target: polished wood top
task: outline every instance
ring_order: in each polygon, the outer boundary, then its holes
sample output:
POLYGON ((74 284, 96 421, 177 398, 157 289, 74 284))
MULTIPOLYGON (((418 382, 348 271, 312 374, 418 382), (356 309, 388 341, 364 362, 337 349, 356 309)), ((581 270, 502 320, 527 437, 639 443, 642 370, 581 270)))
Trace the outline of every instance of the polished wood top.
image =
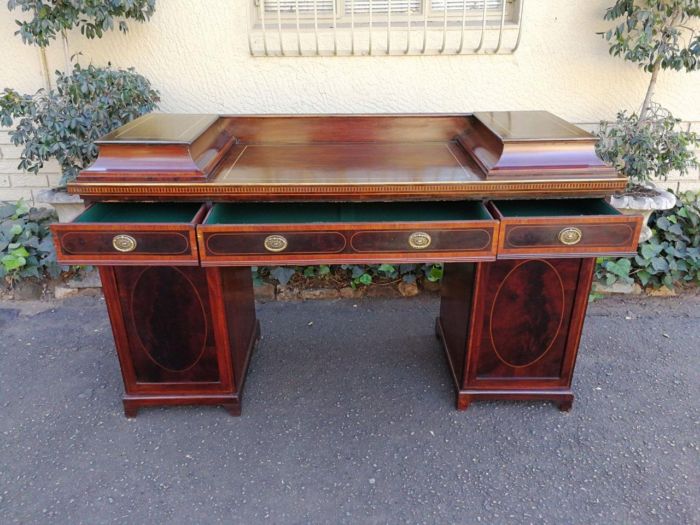
POLYGON ((552 114, 544 111, 525 111, 507 112, 477 112, 472 115, 503 142, 515 142, 532 141, 536 142, 565 140, 584 141, 590 142, 594 137, 583 129, 579 128, 552 114))
POLYGON ((151 113, 126 124, 106 135, 96 142, 100 145, 112 143, 123 144, 143 143, 150 144, 162 143, 169 144, 190 144, 202 135, 219 117, 215 115, 205 114, 165 114, 151 113))
POLYGON ((473 163, 461 148, 455 143, 426 142, 422 143, 341 143, 319 144, 264 144, 236 145, 222 163, 214 182, 220 184, 299 184, 357 184, 419 182, 478 181, 479 177, 474 170, 473 163))
POLYGON ((264 116, 146 115, 100 139, 100 156, 94 164, 82 172, 68 190, 92 199, 171 200, 378 200, 556 196, 604 196, 624 187, 626 181, 595 156, 595 137, 547 112, 481 112, 470 115, 392 115, 264 116))

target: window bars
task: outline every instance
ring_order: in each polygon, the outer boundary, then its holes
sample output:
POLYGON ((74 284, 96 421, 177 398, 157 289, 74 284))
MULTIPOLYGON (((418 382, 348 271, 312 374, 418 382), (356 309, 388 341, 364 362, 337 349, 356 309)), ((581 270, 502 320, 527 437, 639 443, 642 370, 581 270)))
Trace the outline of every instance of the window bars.
POLYGON ((353 56, 386 55, 394 56, 433 55, 514 54, 520 45, 525 0, 248 0, 249 12, 248 44, 251 56, 353 56))

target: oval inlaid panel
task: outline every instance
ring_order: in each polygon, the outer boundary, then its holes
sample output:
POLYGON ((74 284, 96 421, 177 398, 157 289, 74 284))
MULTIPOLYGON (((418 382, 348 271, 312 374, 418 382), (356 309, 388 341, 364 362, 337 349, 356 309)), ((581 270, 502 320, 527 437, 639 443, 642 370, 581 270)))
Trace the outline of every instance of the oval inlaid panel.
POLYGON ((142 255, 150 254, 155 255, 180 255, 190 252, 189 240, 185 232, 145 232, 125 230, 112 232, 89 232, 85 231, 67 232, 60 237, 61 246, 64 252, 69 255, 98 255, 102 254, 121 255, 114 247, 113 242, 115 235, 124 234, 131 236, 137 241, 136 248, 132 253, 142 255))
POLYGON ((541 260, 531 260, 516 266, 503 280, 495 296, 490 319, 490 331, 493 348, 500 360, 512 367, 526 367, 541 359, 552 346, 560 330, 564 316, 565 297, 563 283, 557 271, 548 262, 541 260))
POLYGON ((429 252, 446 251, 480 251, 488 248, 492 241, 491 231, 477 228, 465 230, 389 230, 357 231, 351 238, 351 246, 357 252, 416 252, 415 248, 410 245, 409 238, 413 233, 427 233, 431 238, 430 246, 424 250, 429 252))
POLYGON ((205 351, 208 332, 207 322, 202 301, 195 287, 183 273, 172 267, 153 267, 145 270, 136 281, 132 293, 132 312, 139 312, 133 319, 136 334, 143 349, 156 364, 166 370, 177 372, 186 370, 195 365, 205 351))
POLYGON ((339 253, 345 248, 346 242, 345 238, 340 232, 283 232, 269 231, 267 232, 228 232, 205 234, 207 253, 216 256, 253 254, 268 255, 301 254, 318 253, 339 253), (281 235, 288 243, 287 247, 281 252, 271 252, 265 248, 265 239, 272 235, 281 235))
POLYGON ((628 246, 633 240, 634 230, 627 224, 582 224, 562 222, 558 224, 528 225, 516 225, 507 228, 505 244, 509 248, 520 248, 548 246, 560 247, 564 246, 558 236, 562 229, 573 226, 582 231, 582 237, 577 246, 628 246))

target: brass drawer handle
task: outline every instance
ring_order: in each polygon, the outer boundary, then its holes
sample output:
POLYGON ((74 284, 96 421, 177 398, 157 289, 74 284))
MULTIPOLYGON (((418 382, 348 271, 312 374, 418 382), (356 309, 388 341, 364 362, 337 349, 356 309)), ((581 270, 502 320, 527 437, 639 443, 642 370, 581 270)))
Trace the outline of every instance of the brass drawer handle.
POLYGON ((135 238, 129 235, 121 234, 115 236, 112 241, 112 245, 117 251, 126 253, 135 250, 137 246, 137 242, 135 238))
POLYGON ((561 243, 567 245, 575 245, 579 243, 582 239, 582 232, 579 228, 573 227, 568 227, 561 230, 558 235, 558 238, 561 243))
POLYGON ((284 250, 288 247, 288 241, 284 236, 280 235, 270 235, 265 238, 264 242, 264 246, 268 251, 273 252, 280 252, 284 250))
POLYGON ((408 237, 408 242, 411 247, 415 249, 424 249, 430 246, 432 241, 431 237, 428 233, 422 232, 414 232, 408 237))

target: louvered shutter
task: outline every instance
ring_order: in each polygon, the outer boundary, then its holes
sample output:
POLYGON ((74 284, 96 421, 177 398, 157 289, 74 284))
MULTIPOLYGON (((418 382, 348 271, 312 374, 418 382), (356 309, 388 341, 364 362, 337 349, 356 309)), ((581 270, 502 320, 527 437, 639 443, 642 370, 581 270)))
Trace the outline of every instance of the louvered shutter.
POLYGON ((486 7, 490 14, 494 11, 500 12, 502 9, 504 0, 430 0, 431 4, 431 10, 443 12, 446 4, 448 12, 463 11, 466 3, 466 9, 468 13, 473 14, 483 12, 484 6, 484 1, 486 1, 486 7))
POLYGON ((345 0, 345 10, 346 14, 350 14, 354 6, 354 14, 369 13, 371 4, 373 14, 385 14, 389 12, 389 7, 391 7, 391 13, 406 13, 409 7, 413 13, 420 12, 422 0, 345 0))
POLYGON ((281 13, 296 13, 298 8, 299 14, 313 14, 315 8, 318 13, 332 13, 334 0, 264 0, 265 12, 270 13, 278 13, 278 7, 281 13))

